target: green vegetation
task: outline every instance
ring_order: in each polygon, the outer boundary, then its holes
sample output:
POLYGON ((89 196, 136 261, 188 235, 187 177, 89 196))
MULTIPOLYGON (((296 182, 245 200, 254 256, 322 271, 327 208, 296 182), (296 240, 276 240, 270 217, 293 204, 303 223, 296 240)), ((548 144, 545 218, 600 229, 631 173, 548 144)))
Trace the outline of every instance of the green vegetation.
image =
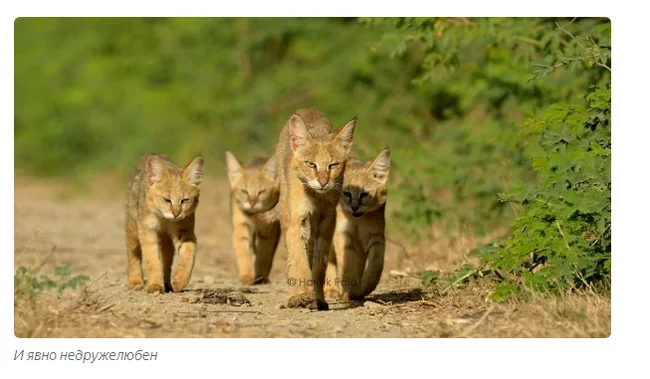
MULTIPOLYGON (((416 228, 430 224, 435 220, 457 218, 479 232, 503 225, 504 218, 515 215, 514 208, 500 201, 495 194, 507 191, 515 180, 535 182, 531 164, 525 153, 532 136, 522 132, 520 125, 528 118, 559 102, 584 104, 584 95, 591 86, 606 84, 610 79, 609 72, 596 65, 593 50, 584 51, 586 44, 557 28, 557 23, 571 24, 569 28, 577 35, 591 33, 600 45, 609 46, 610 24, 606 19, 588 19, 572 20, 498 18, 462 19, 399 18, 362 20, 382 31, 378 49, 416 65, 408 87, 426 99, 427 111, 410 112, 410 149, 397 157, 406 160, 399 172, 409 178, 399 187, 409 200, 397 216, 416 228), (421 122, 425 116, 433 119, 430 124, 421 122)), ((608 50, 604 48, 597 52, 608 58, 608 50)))
MULTIPOLYGON (((474 156, 488 161, 471 160, 471 154, 456 157, 460 167, 483 171, 464 172, 457 169, 444 188, 456 188, 456 199, 479 199, 474 211, 498 214, 497 201, 502 209, 509 203, 517 216, 508 236, 487 247, 481 246, 472 254, 481 258, 481 267, 466 265, 442 280, 437 272, 426 271, 422 283, 439 288, 439 282, 453 287, 473 277, 494 275, 500 283, 493 295, 494 300, 508 299, 513 295, 523 296, 522 287, 546 293, 568 288, 602 286, 608 288, 611 278, 611 172, 610 25, 607 20, 573 20, 563 27, 558 20, 483 19, 475 23, 424 19, 396 19, 379 21, 392 32, 385 35, 383 43, 394 46, 393 55, 403 54, 411 44, 425 52, 420 76, 415 85, 430 88, 451 75, 467 74, 474 79, 480 78, 498 85, 484 85, 478 80, 476 101, 485 102, 502 124, 481 138, 453 138, 456 149, 462 141, 469 152, 480 151, 474 156), (497 97, 502 104, 514 98, 519 109, 530 115, 526 122, 518 122, 489 100, 497 97), (472 67, 464 50, 479 51, 483 64, 463 71, 464 66, 472 67), (500 183, 486 176, 495 174, 508 183, 499 189, 500 183), (522 70, 530 70, 529 80, 522 80, 525 74, 522 70), (505 172, 499 165, 509 166, 510 172, 505 172), (506 23, 511 28, 499 28, 506 23), (570 85, 562 86, 556 80, 570 85), (444 34, 451 29, 457 32, 444 34)), ((440 209, 431 203, 423 207, 426 198, 421 185, 405 188, 412 191, 413 208, 402 208, 407 218, 427 217, 440 209)), ((458 95, 471 99, 475 92, 466 90, 468 83, 458 95)), ((420 171, 412 174, 420 182, 423 178, 420 171)), ((489 129, 484 124, 479 127, 483 132, 489 129)))
POLYGON ((569 104, 555 104, 538 118, 526 123, 527 129, 537 137, 538 144, 529 148, 535 172, 540 176, 540 184, 535 186, 519 185, 506 194, 500 195, 503 202, 513 201, 521 206, 521 211, 511 228, 511 234, 495 246, 478 250, 484 263, 490 263, 492 270, 502 271, 506 277, 499 288, 513 288, 512 283, 518 283, 522 279, 527 286, 542 292, 553 292, 564 288, 589 287, 593 282, 609 286, 611 272, 611 102, 609 87, 593 90, 587 97, 590 102, 588 107, 569 104))
POLYGON ((608 19, 490 18, 437 18, 193 19, 187 18, 117 19, 20 19, 15 22, 15 169, 34 175, 85 178, 112 170, 125 176, 140 154, 160 150, 183 162, 200 152, 207 158, 206 170, 223 174, 223 151, 230 148, 241 158, 273 151, 279 129, 296 108, 312 106, 324 110, 337 125, 357 114, 354 153, 363 160, 372 158, 386 145, 392 150, 391 201, 399 209, 389 216, 388 227, 425 244, 434 228, 468 229, 479 235, 498 229, 509 229, 508 235, 474 252, 482 259, 480 267, 464 266, 447 279, 429 271, 423 281, 431 286, 449 280, 444 289, 480 275, 501 281, 494 298, 507 298, 525 286, 544 292, 609 282, 611 255, 610 135, 611 25, 608 19))
POLYGON ((55 289, 60 295, 65 289, 69 288, 74 290, 84 285, 90 278, 86 275, 78 275, 72 276, 70 265, 60 266, 55 269, 52 277, 44 274, 39 274, 41 269, 41 265, 30 267, 21 266, 16 269, 14 275, 14 298, 23 298, 34 299, 42 293, 48 290, 55 289))

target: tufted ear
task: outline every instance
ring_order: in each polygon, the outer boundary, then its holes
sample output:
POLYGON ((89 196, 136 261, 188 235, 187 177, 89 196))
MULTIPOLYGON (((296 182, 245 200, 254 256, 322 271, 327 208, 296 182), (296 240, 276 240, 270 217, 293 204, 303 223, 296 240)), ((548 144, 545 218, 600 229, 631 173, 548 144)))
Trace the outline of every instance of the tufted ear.
POLYGON ((233 184, 242 176, 243 172, 243 166, 239 160, 229 151, 225 152, 228 172, 228 176, 231 187, 235 185, 233 184))
POLYGON ((390 152, 388 148, 386 148, 377 156, 369 168, 372 171, 375 178, 376 179, 383 184, 385 184, 389 173, 390 163, 390 152))
POLYGON ((289 121, 290 141, 291 148, 294 153, 299 147, 306 145, 305 144, 313 138, 310 132, 304 122, 297 114, 293 114, 289 121))
POLYGON ((355 127, 357 122, 356 117, 334 132, 332 134, 334 138, 334 143, 335 143, 344 150, 346 154, 349 154, 353 143, 353 136, 355 127))
POLYGON ((160 158, 156 155, 150 155, 147 159, 145 163, 145 170, 147 182, 149 186, 150 186, 157 182, 161 181, 164 169, 163 164, 160 158))
POLYGON ((182 177, 192 184, 199 187, 203 180, 203 176, 204 160, 201 156, 197 156, 184 168, 182 177))

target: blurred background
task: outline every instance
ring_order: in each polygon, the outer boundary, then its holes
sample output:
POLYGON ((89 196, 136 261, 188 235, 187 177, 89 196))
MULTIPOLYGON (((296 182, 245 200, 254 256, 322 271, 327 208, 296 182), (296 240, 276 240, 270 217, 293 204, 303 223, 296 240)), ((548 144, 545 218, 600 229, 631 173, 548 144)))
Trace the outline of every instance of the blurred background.
POLYGON ((586 104, 584 96, 590 87, 611 81, 610 72, 594 65, 594 59, 577 59, 610 47, 610 23, 608 19, 534 18, 21 18, 15 21, 15 175, 59 179, 85 184, 99 177, 111 177, 121 189, 139 155, 154 151, 165 152, 182 165, 199 153, 205 155, 208 175, 225 175, 224 150, 231 149, 242 161, 255 154, 272 154, 280 128, 296 108, 315 107, 324 111, 337 126, 356 115, 358 119, 353 154, 361 159, 373 159, 386 145, 392 150, 389 229, 411 240, 430 241, 435 230, 463 230, 482 236, 507 227, 517 209, 497 197, 514 183, 536 181, 528 154, 529 134, 522 132, 526 120, 556 103, 586 104))

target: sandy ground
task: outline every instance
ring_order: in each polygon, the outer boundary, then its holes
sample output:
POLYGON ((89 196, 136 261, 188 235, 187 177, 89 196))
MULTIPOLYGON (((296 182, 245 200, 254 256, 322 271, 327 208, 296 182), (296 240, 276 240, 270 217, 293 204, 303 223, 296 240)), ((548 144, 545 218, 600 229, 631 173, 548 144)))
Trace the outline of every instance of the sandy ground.
MULTIPOLYGON (((231 244, 226 182, 218 179, 207 180, 203 188, 197 218, 198 253, 192 278, 185 292, 151 295, 144 292, 127 290, 122 201, 119 194, 103 191, 93 191, 87 195, 62 196, 66 191, 63 186, 25 179, 15 179, 14 234, 15 267, 43 264, 40 273, 51 275, 56 267, 71 264, 73 275, 84 274, 91 278, 84 290, 47 291, 34 300, 14 299, 14 327, 17 337, 521 337, 606 337, 610 334, 611 314, 610 297, 582 294, 548 300, 540 298, 528 303, 493 304, 485 298, 491 289, 485 283, 472 283, 443 297, 421 287, 419 277, 410 271, 427 267, 453 268, 467 259, 463 256, 471 246, 453 250, 445 242, 418 248, 392 242, 387 245, 385 271, 379 286, 366 302, 351 305, 329 298, 330 311, 320 312, 303 309, 284 309, 279 306, 290 296, 284 270, 285 248, 281 245, 275 258, 270 285, 242 286, 237 282, 237 271, 231 244)), ((399 236, 388 236, 393 241, 400 241, 399 236)))

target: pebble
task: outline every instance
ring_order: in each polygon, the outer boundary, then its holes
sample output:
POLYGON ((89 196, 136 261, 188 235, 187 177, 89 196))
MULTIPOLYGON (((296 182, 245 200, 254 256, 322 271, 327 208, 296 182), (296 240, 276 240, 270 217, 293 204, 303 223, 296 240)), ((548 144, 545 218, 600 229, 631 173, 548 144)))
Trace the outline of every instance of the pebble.
POLYGON ((199 297, 190 297, 189 299, 188 297, 188 302, 193 304, 194 303, 198 303, 199 301, 199 297))
POLYGON ((397 278, 400 277, 405 277, 409 275, 406 273, 407 272, 395 270, 390 270, 389 273, 390 276, 393 277, 397 278))

